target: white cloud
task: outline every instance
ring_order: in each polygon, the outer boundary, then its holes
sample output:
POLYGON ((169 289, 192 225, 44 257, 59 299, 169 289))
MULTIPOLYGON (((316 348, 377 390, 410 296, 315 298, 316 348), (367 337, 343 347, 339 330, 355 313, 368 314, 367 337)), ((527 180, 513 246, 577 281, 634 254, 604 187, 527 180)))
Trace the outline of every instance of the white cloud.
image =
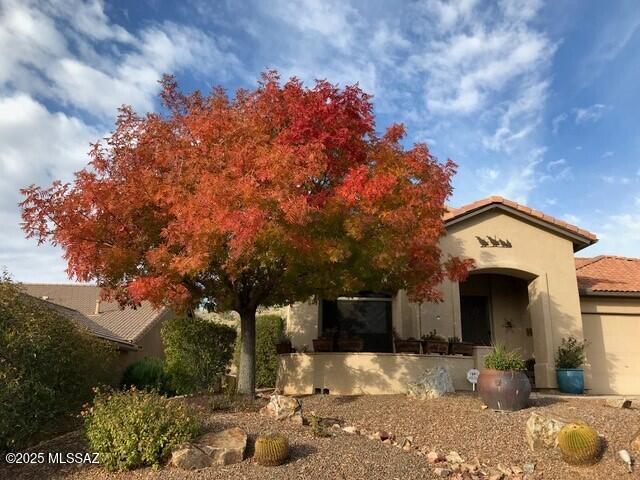
POLYGON ((65 106, 80 109, 89 114, 109 118, 115 115, 116 108, 125 103, 143 111, 152 110, 159 85, 157 81, 163 73, 176 73, 186 68, 193 72, 206 72, 218 68, 219 76, 230 70, 241 71, 240 63, 234 55, 222 50, 219 41, 197 29, 168 22, 149 25, 135 35, 112 23, 104 13, 102 2, 95 0, 89 3, 75 1, 71 4, 53 0, 39 3, 4 0, 4 6, 0 14, 0 51, 8 53, 0 61, 0 92, 3 87, 53 99, 65 106), (101 48, 108 47, 106 56, 101 48))
POLYGON ((557 134, 559 130, 561 125, 568 117, 567 113, 562 113, 553 118, 552 123, 552 130, 553 134, 557 134))
POLYGON ((567 222, 574 225, 578 225, 582 223, 582 221, 580 217, 572 214, 566 214, 561 218, 567 222))
POLYGON ((19 226, 20 218, 17 205, 21 199, 18 189, 33 184, 48 185, 54 179, 71 180, 73 173, 86 165, 89 143, 101 137, 101 132, 76 118, 62 113, 51 113, 42 104, 25 94, 17 94, 9 97, 0 98, 0 221, 3 227, 0 231, 0 266, 6 266, 19 280, 62 281, 66 279, 60 251, 50 246, 36 247, 34 240, 25 240, 19 226))
POLYGON ((173 23, 146 23, 142 29, 131 32, 112 22, 106 15, 102 1, 57 0, 31 1, 0 0, 0 135, 0 221, 4 228, 0 232, 0 266, 6 266, 18 280, 45 281, 64 281, 66 277, 59 250, 49 246, 36 247, 34 241, 25 239, 21 231, 18 203, 21 199, 18 189, 33 184, 47 186, 55 179, 70 180, 74 172, 84 167, 88 160, 89 143, 97 140, 105 134, 118 106, 124 103, 144 111, 153 109, 159 86, 157 82, 162 73, 175 73, 185 69, 196 75, 216 71, 219 79, 230 71, 242 76, 243 70, 223 38, 214 38, 197 29, 173 23))
POLYGON ((602 158, 608 158, 613 156, 614 154, 614 152, 612 151, 606 151, 602 154, 602 158))
POLYGON ((585 108, 576 108, 573 110, 575 114, 575 124, 582 124, 588 122, 597 122, 601 118, 605 111, 608 107, 606 105, 597 103, 585 108))

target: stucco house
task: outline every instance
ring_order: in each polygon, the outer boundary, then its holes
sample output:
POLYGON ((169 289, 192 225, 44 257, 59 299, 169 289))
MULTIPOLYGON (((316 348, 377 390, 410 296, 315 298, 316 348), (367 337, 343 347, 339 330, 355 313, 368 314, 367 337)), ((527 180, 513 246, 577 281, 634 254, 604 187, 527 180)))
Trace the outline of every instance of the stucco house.
POLYGON ((114 343, 119 353, 116 368, 121 372, 130 364, 144 357, 153 357, 164 358, 164 353, 160 332, 163 321, 172 316, 172 312, 167 309, 156 309, 148 302, 144 302, 137 308, 129 308, 121 309, 117 303, 101 300, 99 286, 84 284, 20 284, 25 293, 48 303, 51 308, 64 315, 85 328, 95 336, 114 343))
POLYGON ((437 365, 447 365, 457 390, 472 389, 465 375, 470 368, 480 368, 492 341, 501 341, 511 348, 518 348, 525 359, 535 359, 535 384, 540 389, 556 388, 554 357, 562 338, 572 336, 588 339, 585 381, 589 394, 640 394, 640 260, 611 257, 577 258, 574 254, 598 241, 594 234, 540 212, 501 197, 490 197, 456 209, 449 209, 445 215, 446 234, 441 240, 441 249, 446 254, 473 258, 476 266, 466 281, 460 283, 448 281, 439 286, 445 299, 440 303, 412 303, 402 291, 389 294, 372 294, 296 304, 283 309, 292 343, 298 353, 280 355, 278 386, 286 394, 306 394, 323 391, 332 394, 405 393, 407 382, 414 380, 427 368, 437 365), (474 344, 472 356, 394 353, 393 336, 418 338, 434 329, 444 337, 456 336, 474 344), (364 340, 363 352, 313 352, 313 340, 331 328, 340 327, 340 321, 357 325, 357 335, 364 340))

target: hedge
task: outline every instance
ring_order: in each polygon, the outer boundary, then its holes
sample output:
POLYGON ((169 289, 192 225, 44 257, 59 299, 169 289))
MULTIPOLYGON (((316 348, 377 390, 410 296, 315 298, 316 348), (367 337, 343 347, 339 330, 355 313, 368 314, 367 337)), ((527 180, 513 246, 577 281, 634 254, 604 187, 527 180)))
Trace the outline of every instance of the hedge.
POLYGON ((98 339, 52 308, 45 302, 26 295, 5 274, 0 276, 0 451, 20 449, 38 439, 48 430, 54 431, 71 418, 71 413, 77 413, 84 402, 91 398, 93 386, 105 383, 110 384, 114 381, 113 368, 116 352, 113 345, 98 339))
MULTIPOLYGON (((285 324, 283 319, 277 315, 258 315, 256 318, 256 388, 267 388, 274 387, 276 383, 278 364, 278 358, 276 349, 276 345, 283 334, 285 329, 285 324)), ((239 368, 240 343, 238 339, 236 346, 235 363, 239 368)))
POLYGON ((220 384, 222 376, 226 373, 233 356, 234 342, 236 338, 236 332, 234 328, 197 317, 176 317, 165 322, 161 330, 161 334, 165 350, 165 370, 169 378, 169 383, 172 389, 179 394, 184 394, 217 388, 220 384))

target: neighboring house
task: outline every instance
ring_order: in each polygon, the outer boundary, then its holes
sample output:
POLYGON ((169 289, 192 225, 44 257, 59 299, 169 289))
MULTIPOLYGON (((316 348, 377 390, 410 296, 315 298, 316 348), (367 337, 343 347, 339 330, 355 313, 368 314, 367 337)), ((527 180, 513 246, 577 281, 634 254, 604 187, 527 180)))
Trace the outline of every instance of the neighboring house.
POLYGON ((21 284, 22 289, 29 295, 47 302, 51 308, 66 316, 87 329, 95 336, 114 343, 119 350, 118 370, 122 371, 130 364, 144 357, 165 357, 160 332, 162 322, 173 315, 169 309, 154 309, 149 302, 144 302, 137 308, 122 308, 115 302, 108 302, 101 300, 99 287, 93 285, 73 284, 21 284))
POLYGON ((278 387, 286 393, 305 394, 321 391, 338 394, 383 393, 405 393, 407 382, 415 380, 427 367, 447 365, 457 389, 472 389, 465 375, 470 368, 480 368, 492 342, 503 342, 510 348, 519 349, 525 359, 535 358, 535 383, 538 388, 556 388, 554 357, 562 338, 570 336, 589 339, 584 377, 590 393, 640 394, 640 260, 615 257, 575 258, 573 254, 598 241, 594 234, 525 206, 499 197, 490 197, 460 208, 448 210, 445 215, 446 234, 439 243, 443 253, 475 259, 475 267, 466 281, 460 283, 447 281, 440 285, 444 300, 439 303, 416 303, 409 301, 404 292, 366 293, 356 296, 296 304, 285 308, 287 330, 298 353, 280 356, 278 387), (456 336, 474 344, 474 355, 469 357, 394 353, 393 332, 400 338, 418 338, 434 329, 444 337, 456 336), (335 330, 354 329, 356 335, 365 341, 362 353, 313 353, 313 339, 335 330))

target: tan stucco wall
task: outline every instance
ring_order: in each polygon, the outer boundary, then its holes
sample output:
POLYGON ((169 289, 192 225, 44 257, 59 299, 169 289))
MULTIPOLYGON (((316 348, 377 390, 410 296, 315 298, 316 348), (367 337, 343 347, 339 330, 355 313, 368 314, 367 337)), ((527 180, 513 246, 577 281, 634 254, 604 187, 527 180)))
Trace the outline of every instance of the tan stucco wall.
MULTIPOLYGON (((528 284, 528 303, 517 330, 505 333, 500 320, 506 316, 516 316, 522 305, 511 305, 493 314, 498 324, 494 329, 497 339, 507 340, 509 344, 521 348, 525 357, 531 352, 536 358, 536 383, 539 388, 556 388, 554 356, 561 339, 570 335, 583 339, 583 331, 574 261, 573 244, 570 239, 500 210, 490 210, 448 227, 447 234, 440 242, 443 253, 475 259, 477 272, 513 275, 525 279, 528 284), (482 248, 475 237, 488 235, 510 241, 513 248, 482 248), (522 337, 529 323, 534 337, 522 337)), ((442 283, 443 302, 415 304, 410 302, 402 291, 393 299, 393 324, 401 337, 417 337, 435 328, 441 334, 447 337, 461 334, 459 286, 456 282, 442 283)), ((312 351, 312 339, 316 338, 318 329, 318 306, 313 304, 300 304, 290 308, 287 325, 296 348, 306 345, 312 351)), ((591 366, 585 365, 585 381, 588 389, 591 385, 591 366)), ((508 305, 509 299, 505 299, 501 304, 508 305)))
POLYGON ((591 297, 581 297, 581 307, 585 338, 588 339, 587 354, 592 370, 592 393, 601 394, 640 394, 640 298, 606 297, 595 296, 591 297))
POLYGON ((164 358, 164 349, 161 336, 161 328, 164 321, 172 315, 171 313, 166 313, 151 327, 137 343, 141 348, 135 351, 125 350, 119 352, 119 356, 116 367, 120 374, 124 373, 124 370, 130 365, 146 357, 164 358))
POLYGON ((329 394, 342 395, 381 394, 401 394, 407 392, 407 382, 419 379, 426 369, 440 365, 446 368, 451 376, 456 390, 471 390, 471 385, 466 379, 466 374, 469 369, 474 368, 474 357, 402 354, 378 353, 295 353, 297 354, 280 355, 277 388, 283 393, 289 395, 313 394, 316 388, 329 390, 329 394))

